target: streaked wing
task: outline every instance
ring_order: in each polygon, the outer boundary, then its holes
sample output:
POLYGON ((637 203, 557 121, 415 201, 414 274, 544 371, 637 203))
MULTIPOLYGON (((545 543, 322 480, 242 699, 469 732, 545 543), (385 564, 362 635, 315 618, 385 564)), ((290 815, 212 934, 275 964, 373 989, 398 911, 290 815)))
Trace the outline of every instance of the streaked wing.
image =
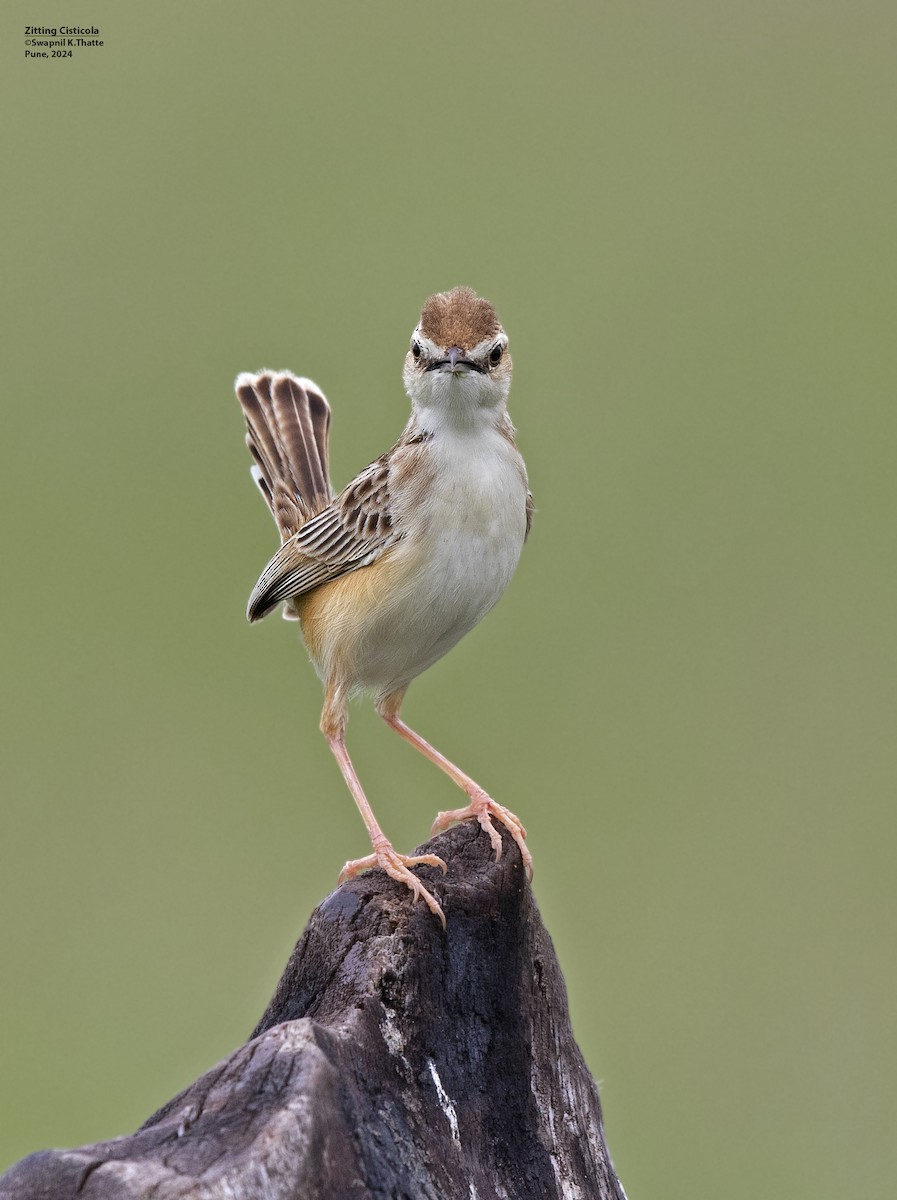
POLYGON ((320 585, 373 562, 402 535, 395 533, 390 509, 388 486, 389 467, 387 455, 366 469, 335 499, 286 541, 264 570, 250 597, 247 614, 251 621, 261 618, 280 602, 307 592, 320 585))

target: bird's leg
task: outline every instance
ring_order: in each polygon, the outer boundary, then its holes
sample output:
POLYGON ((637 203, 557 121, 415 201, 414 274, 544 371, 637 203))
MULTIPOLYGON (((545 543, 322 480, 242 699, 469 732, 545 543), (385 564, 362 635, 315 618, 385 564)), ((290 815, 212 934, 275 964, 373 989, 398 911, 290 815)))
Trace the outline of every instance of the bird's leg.
POLYGON ((492 823, 492 817, 504 824, 517 844, 528 878, 533 878, 532 857, 525 843, 526 831, 519 819, 508 809, 496 802, 473 780, 400 719, 399 710, 405 690, 379 699, 376 710, 389 726, 453 780, 469 796, 470 804, 464 808, 438 813, 432 828, 433 833, 441 832, 456 822, 475 818, 491 839, 497 862, 502 852, 502 838, 492 823))
POLYGON ((419 895, 445 928, 445 918, 441 907, 436 899, 410 871, 409 867, 423 864, 441 868, 444 873, 447 865, 436 855, 408 856, 396 852, 378 824, 353 766, 345 744, 344 735, 346 720, 344 699, 331 693, 328 687, 321 724, 321 728, 359 810, 371 840, 374 853, 363 858, 347 862, 340 873, 338 882, 353 878, 364 870, 378 866, 392 878, 408 887, 413 892, 415 902, 419 895))

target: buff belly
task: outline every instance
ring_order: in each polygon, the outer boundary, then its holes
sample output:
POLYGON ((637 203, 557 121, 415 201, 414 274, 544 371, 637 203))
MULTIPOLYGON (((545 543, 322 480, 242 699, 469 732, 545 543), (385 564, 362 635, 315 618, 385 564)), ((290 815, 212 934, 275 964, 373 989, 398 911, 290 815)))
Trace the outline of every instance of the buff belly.
POLYGON ((502 520, 487 522, 474 533, 469 528, 435 541, 424 539, 417 545, 400 542, 374 563, 337 579, 294 601, 309 654, 321 679, 342 685, 348 691, 368 691, 384 695, 400 689, 449 651, 496 603, 513 575, 523 543, 525 525, 523 503, 510 538, 502 520))

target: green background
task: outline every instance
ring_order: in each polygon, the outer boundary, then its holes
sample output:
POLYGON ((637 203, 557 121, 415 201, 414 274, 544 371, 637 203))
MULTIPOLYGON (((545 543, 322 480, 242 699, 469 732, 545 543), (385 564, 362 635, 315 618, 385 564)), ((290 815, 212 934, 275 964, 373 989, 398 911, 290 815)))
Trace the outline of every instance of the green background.
MULTIPOLYGON (((3 794, 0 881, 0 1167, 32 1150, 123 1134, 248 1035, 310 910, 332 887, 344 859, 367 852, 363 828, 317 729, 321 690, 289 624, 246 625, 245 599, 277 536, 251 481, 232 381, 238 370, 285 366, 318 379, 334 404, 332 471, 339 486, 394 441, 406 417, 400 367, 420 305, 431 291, 466 282, 494 301, 510 334, 516 372, 511 402, 539 511, 517 578, 496 612, 411 689, 405 715, 526 821, 536 865, 535 889, 567 976, 575 1030, 602 1091, 609 1144, 631 1198, 891 1196, 895 1172, 895 485, 895 7, 889 2, 348 3, 199 3, 27 5, 15 1, 2 13, 3 211, 3 794), (60 61, 24 62, 23 25, 35 21, 97 23, 107 44, 60 61)), ((359 704, 349 743, 379 818, 400 849, 411 849, 458 794, 359 704)))

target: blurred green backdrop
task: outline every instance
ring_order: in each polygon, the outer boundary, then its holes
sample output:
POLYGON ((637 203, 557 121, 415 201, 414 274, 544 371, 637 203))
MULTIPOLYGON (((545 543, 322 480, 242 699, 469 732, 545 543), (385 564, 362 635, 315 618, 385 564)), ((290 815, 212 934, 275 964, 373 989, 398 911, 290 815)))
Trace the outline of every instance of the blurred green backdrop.
MULTIPOLYGON (((510 333, 517 373, 511 402, 540 512, 517 578, 496 613, 410 690, 408 718, 526 820, 536 863, 535 889, 567 974, 576 1032, 602 1090, 610 1147, 631 1198, 891 1195, 895 1168, 895 486, 895 8, 876 2, 417 3, 90 4, 75 19, 100 25, 107 45, 63 61, 24 62, 20 24, 58 18, 15 0, 5 8, 3 57, 4 621, 0 1167, 44 1145, 73 1145, 126 1132, 248 1034, 297 935, 347 857, 367 852, 363 828, 317 730, 321 690, 288 624, 245 625, 244 600, 277 539, 250 479, 232 378, 240 370, 285 366, 318 379, 334 403, 333 470, 338 485, 392 443, 407 415, 399 369, 420 304, 431 291, 465 282, 494 300, 510 333)), ((423 841, 436 810, 458 802, 450 784, 357 707, 349 742, 380 819, 402 849, 423 841)))

